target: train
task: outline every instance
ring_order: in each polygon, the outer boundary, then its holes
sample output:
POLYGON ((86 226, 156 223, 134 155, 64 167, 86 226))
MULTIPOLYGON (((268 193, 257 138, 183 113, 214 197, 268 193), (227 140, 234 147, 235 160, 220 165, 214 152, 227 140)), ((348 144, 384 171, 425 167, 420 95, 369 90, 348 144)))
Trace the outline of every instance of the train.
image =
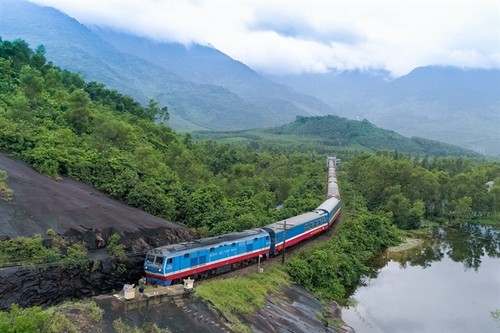
POLYGON ((158 247, 147 252, 144 261, 144 268, 147 284, 167 286, 189 277, 197 278, 215 275, 235 269, 256 261, 278 255, 287 248, 295 245, 329 229, 335 222, 340 214, 341 204, 335 171, 338 160, 334 157, 327 157, 328 178, 327 199, 314 210, 258 228, 185 242, 158 247))

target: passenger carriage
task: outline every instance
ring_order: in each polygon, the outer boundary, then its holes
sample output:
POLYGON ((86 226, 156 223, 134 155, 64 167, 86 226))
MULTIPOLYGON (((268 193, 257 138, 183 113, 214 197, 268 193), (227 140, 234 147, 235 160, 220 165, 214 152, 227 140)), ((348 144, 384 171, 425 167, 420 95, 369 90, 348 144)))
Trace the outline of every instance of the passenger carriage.
POLYGON ((336 197, 328 199, 312 212, 306 213, 283 220, 266 226, 262 228, 271 234, 271 245, 270 254, 276 254, 284 249, 284 247, 290 247, 323 231, 329 228, 338 216, 340 211, 340 202, 336 197))
POLYGON ((331 197, 322 203, 316 210, 322 210, 328 212, 329 217, 329 221, 328 223, 330 227, 338 217, 340 214, 340 210, 341 206, 340 201, 339 199, 335 197, 331 197))

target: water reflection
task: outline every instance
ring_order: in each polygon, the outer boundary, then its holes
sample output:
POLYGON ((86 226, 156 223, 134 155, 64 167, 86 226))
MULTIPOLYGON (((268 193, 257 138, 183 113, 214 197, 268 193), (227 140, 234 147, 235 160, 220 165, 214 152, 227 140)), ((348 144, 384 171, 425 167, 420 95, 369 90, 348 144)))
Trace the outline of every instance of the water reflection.
POLYGON ((429 239, 411 250, 388 253, 375 259, 371 264, 373 270, 363 286, 358 288, 353 296, 357 304, 343 310, 343 319, 359 333, 374 332, 434 333, 479 332, 500 332, 500 324, 492 318, 491 312, 500 308, 500 231, 493 228, 468 224, 464 224, 459 226, 435 229, 429 239))
POLYGON ((477 271, 481 264, 482 256, 486 255, 493 258, 500 258, 500 230, 489 227, 465 223, 458 226, 445 228, 436 228, 432 233, 432 237, 424 242, 422 246, 418 246, 412 250, 399 253, 388 253, 380 258, 374 259, 375 269, 379 269, 385 266, 389 260, 394 260, 399 262, 403 268, 410 266, 419 266, 423 268, 427 268, 434 262, 442 260, 445 254, 452 260, 463 264, 465 270, 473 269, 477 271))

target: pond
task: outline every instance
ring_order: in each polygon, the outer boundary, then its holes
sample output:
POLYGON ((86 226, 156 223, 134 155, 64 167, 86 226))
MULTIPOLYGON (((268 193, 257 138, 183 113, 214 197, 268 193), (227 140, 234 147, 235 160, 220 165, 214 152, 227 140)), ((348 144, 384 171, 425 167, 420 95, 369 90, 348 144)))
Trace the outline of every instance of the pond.
POLYGON ((500 320, 494 318, 492 312, 500 309, 500 231, 492 228, 470 224, 464 224, 453 228, 439 228, 434 231, 432 239, 411 250, 395 253, 387 252, 373 261, 373 274, 354 294, 355 305, 343 309, 343 318, 346 323, 355 329, 357 333, 396 332, 412 333, 483 332, 500 332, 500 320))

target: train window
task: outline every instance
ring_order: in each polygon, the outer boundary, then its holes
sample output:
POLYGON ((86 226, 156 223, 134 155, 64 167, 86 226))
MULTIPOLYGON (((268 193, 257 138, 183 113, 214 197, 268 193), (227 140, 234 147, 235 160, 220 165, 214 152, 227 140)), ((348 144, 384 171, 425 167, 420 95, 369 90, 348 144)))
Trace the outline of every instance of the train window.
POLYGON ((212 246, 210 249, 210 252, 214 252, 215 250, 214 246, 213 248, 212 246))
POLYGON ((167 264, 171 264, 172 262, 172 258, 168 258, 167 260, 167 264))
POLYGON ((231 245, 232 247, 236 246, 236 243, 233 242, 231 245))
POLYGON ((306 231, 309 230, 309 225, 307 222, 305 225, 305 229, 306 231))
POLYGON ((189 258, 189 253, 185 253, 184 256, 184 258, 189 258))
POLYGON ((269 240, 269 236, 266 236, 265 239, 268 240, 269 240))
POLYGON ((154 255, 148 255, 146 260, 148 264, 149 263, 153 263, 154 261, 154 257, 155 259, 154 255))
POLYGON ((256 242, 258 241, 258 238, 254 238, 253 241, 256 242))
POLYGON ((164 258, 160 256, 157 256, 155 260, 155 264, 161 265, 163 264, 163 260, 164 258))

